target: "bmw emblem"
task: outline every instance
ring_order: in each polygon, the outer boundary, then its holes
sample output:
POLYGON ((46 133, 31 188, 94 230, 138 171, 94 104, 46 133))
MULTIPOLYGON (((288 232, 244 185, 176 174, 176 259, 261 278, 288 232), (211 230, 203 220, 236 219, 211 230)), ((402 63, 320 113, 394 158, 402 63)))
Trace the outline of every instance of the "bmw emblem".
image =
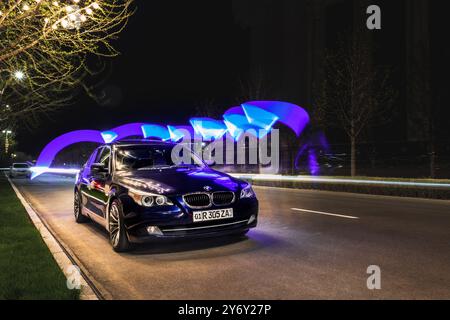
POLYGON ((208 191, 208 192, 212 190, 212 187, 208 186, 204 186, 204 188, 202 188, 206 191, 208 191))

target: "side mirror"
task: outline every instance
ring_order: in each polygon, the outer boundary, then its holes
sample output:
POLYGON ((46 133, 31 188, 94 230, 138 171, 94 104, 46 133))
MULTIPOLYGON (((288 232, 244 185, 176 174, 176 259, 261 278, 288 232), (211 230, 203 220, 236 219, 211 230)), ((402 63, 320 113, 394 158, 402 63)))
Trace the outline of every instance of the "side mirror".
POLYGON ((94 173, 105 173, 109 170, 108 169, 105 165, 106 164, 100 163, 93 163, 91 166, 91 172, 94 173))
POLYGON ((211 166, 210 167, 215 165, 216 163, 216 161, 214 160, 209 159, 211 160, 206 160, 204 161, 207 166, 211 166))

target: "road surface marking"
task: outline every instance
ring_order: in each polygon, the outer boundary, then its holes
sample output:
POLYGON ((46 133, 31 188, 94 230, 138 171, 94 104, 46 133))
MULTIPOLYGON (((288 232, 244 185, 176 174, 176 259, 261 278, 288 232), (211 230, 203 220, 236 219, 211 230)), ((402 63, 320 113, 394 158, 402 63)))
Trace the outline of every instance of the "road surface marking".
POLYGON ((339 217, 349 219, 359 219, 359 217, 352 216, 346 215, 336 214, 324 212, 311 210, 295 208, 291 208, 291 210, 296 211, 311 213, 312 213, 329 216, 339 217))

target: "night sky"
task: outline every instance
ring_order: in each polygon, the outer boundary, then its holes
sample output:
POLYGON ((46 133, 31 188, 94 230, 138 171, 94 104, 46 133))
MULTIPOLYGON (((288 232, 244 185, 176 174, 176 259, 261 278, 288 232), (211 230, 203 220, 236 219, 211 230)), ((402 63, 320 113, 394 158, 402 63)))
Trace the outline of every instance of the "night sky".
POLYGON ((213 100, 219 106, 226 108, 234 103, 238 92, 236 83, 248 66, 248 50, 244 47, 248 41, 246 31, 236 23, 233 18, 231 1, 181 1, 153 0, 151 1, 137 1, 137 13, 130 19, 129 24, 118 40, 114 42, 122 55, 112 59, 107 73, 108 77, 97 92, 106 94, 99 105, 84 94, 78 97, 75 104, 63 109, 46 120, 39 127, 32 130, 32 139, 29 138, 30 130, 23 128, 18 132, 19 150, 36 155, 51 139, 69 131, 81 129, 91 129, 104 130, 119 125, 131 122, 145 122, 167 124, 187 124, 189 118, 195 115, 195 106, 213 100))
MULTIPOLYGON (((294 12, 290 9, 305 4, 299 0, 241 0, 246 2, 228 0, 218 1, 136 0, 137 12, 130 20, 129 25, 114 43, 122 55, 109 60, 109 66, 100 78, 104 80, 96 92, 102 97, 100 104, 81 93, 74 104, 52 114, 35 129, 19 128, 17 138, 19 145, 16 150, 36 156, 51 139, 69 131, 83 129, 107 130, 116 126, 132 122, 142 122, 166 124, 187 124, 190 117, 204 115, 197 112, 196 107, 203 104, 214 105, 223 110, 236 105, 240 95, 239 81, 248 78, 256 61, 262 62, 272 85, 269 99, 283 100, 299 104, 308 110, 312 107, 307 95, 307 77, 297 80, 306 74, 307 55, 309 47, 305 46, 308 28, 306 13, 301 9, 294 12)), ((376 34, 377 44, 374 55, 378 62, 392 67, 394 85, 399 93, 399 98, 392 112, 394 118, 369 137, 383 143, 387 141, 401 142, 407 139, 406 121, 409 109, 405 93, 406 82, 405 61, 405 2, 414 0, 379 0, 383 14, 383 30, 376 34)), ((447 86, 450 69, 447 17, 449 1, 435 0, 430 7, 430 23, 431 71, 434 103, 439 105, 439 123, 438 138, 444 145, 450 133, 450 128, 447 124, 450 111, 446 106, 450 101, 450 95, 447 86)), ((337 35, 347 32, 352 20, 352 0, 345 0, 329 7, 323 17, 326 25, 323 41, 330 45, 335 41, 337 35)), ((343 132, 326 132, 337 143, 348 144, 348 139, 343 132)))

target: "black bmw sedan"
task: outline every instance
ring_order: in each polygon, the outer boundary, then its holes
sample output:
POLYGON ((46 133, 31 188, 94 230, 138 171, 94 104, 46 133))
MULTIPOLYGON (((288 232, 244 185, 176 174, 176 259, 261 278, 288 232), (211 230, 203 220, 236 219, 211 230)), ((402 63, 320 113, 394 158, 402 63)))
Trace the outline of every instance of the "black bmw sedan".
POLYGON ((243 235, 257 225, 258 203, 254 192, 248 183, 211 169, 193 152, 185 148, 182 152, 188 152, 188 161, 174 164, 172 152, 175 144, 165 142, 144 140, 130 140, 104 145, 96 149, 78 174, 74 191, 74 211, 75 219, 79 224, 91 219, 105 227, 109 233, 110 242, 114 250, 119 252, 130 250, 132 243, 141 243, 157 238, 194 237, 232 235, 243 235))

